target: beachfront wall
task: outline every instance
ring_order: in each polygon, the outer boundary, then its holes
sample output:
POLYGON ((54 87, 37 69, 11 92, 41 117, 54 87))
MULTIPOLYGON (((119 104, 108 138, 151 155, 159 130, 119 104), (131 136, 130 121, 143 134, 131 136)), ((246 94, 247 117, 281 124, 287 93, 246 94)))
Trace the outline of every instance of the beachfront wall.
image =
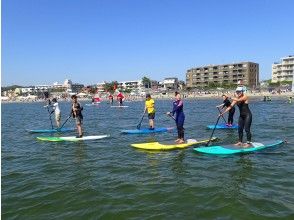
POLYGON ((293 80, 294 72, 294 56, 290 56, 282 58, 281 59, 281 63, 274 63, 272 66, 272 82, 275 83, 285 81, 291 81, 293 80))
POLYGON ((202 88, 207 87, 211 84, 217 85, 221 86, 227 84, 237 84, 238 80, 242 80, 245 85, 253 89, 257 87, 259 83, 259 64, 252 62, 241 62, 239 63, 226 64, 218 65, 211 65, 200 67, 198 67, 187 70, 186 77, 186 83, 187 87, 191 88, 195 87, 202 88))

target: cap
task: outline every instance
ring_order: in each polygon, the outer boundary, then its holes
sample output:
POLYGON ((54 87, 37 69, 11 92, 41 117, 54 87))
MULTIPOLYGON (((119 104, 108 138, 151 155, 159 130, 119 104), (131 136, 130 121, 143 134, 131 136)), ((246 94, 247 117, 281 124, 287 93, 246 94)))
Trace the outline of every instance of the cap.
POLYGON ((243 92, 244 91, 243 87, 239 86, 236 88, 236 92, 243 92))

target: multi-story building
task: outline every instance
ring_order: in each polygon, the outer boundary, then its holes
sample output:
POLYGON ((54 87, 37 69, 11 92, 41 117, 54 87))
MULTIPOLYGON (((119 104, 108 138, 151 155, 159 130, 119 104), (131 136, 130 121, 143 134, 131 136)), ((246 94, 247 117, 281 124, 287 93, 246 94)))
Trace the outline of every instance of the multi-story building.
POLYGON ((282 58, 281 59, 281 63, 276 63, 272 64, 272 82, 293 81, 294 71, 294 58, 293 54, 292 57, 290 54, 290 56, 282 58))
POLYGON ((259 82, 259 64, 251 62, 241 62, 239 63, 226 64, 218 65, 211 65, 200 67, 194 68, 187 70, 186 77, 186 86, 191 88, 196 87, 206 87, 212 84, 221 86, 225 84, 237 84, 238 80, 243 80, 243 84, 251 88, 255 88, 259 82))
POLYGON ((168 77, 170 78, 165 78, 162 83, 165 89, 172 90, 177 90, 178 88, 178 78, 174 77, 168 77))

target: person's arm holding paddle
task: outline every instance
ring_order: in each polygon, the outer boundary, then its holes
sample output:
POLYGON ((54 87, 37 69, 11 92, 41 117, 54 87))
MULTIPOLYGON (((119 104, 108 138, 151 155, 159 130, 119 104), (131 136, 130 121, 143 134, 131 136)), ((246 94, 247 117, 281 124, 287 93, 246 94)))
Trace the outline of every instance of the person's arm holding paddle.
POLYGON ((234 107, 234 106, 237 102, 238 101, 234 101, 234 99, 230 106, 228 106, 225 110, 224 112, 223 110, 223 112, 218 115, 221 116, 222 116, 232 108, 234 107))

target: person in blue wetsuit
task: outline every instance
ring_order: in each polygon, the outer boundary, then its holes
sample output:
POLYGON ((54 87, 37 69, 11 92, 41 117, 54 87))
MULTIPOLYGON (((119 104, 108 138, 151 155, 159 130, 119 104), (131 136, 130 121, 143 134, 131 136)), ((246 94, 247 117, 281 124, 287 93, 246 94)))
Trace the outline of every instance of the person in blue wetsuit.
MULTIPOLYGON (((234 105, 229 111, 228 120, 226 125, 230 127, 232 126, 234 117, 235 109, 234 105)), ((230 105, 231 107, 231 103, 228 97, 228 95, 227 97, 224 93, 222 96, 223 98, 223 105, 222 110, 225 106, 227 109, 230 105)))
POLYGON ((172 112, 167 112, 167 114, 171 116, 172 115, 173 117, 176 112, 176 116, 175 119, 177 127, 178 133, 178 138, 175 142, 178 144, 181 144, 185 142, 184 139, 184 127, 185 115, 183 111, 183 101, 181 100, 181 96, 179 92, 175 92, 175 100, 173 103, 173 108, 172 112))
POLYGON ((233 100, 231 104, 224 112, 219 115, 219 117, 230 110, 236 103, 239 108, 240 114, 240 116, 238 122, 238 129, 239 139, 238 143, 234 144, 237 146, 250 147, 251 145, 251 139, 252 135, 250 129, 252 121, 252 114, 249 108, 248 103, 248 98, 244 93, 244 91, 242 87, 237 87, 236 92, 236 96, 238 97, 231 99, 233 100), (241 143, 243 142, 243 133, 244 127, 247 137, 247 143, 245 144, 241 143))

